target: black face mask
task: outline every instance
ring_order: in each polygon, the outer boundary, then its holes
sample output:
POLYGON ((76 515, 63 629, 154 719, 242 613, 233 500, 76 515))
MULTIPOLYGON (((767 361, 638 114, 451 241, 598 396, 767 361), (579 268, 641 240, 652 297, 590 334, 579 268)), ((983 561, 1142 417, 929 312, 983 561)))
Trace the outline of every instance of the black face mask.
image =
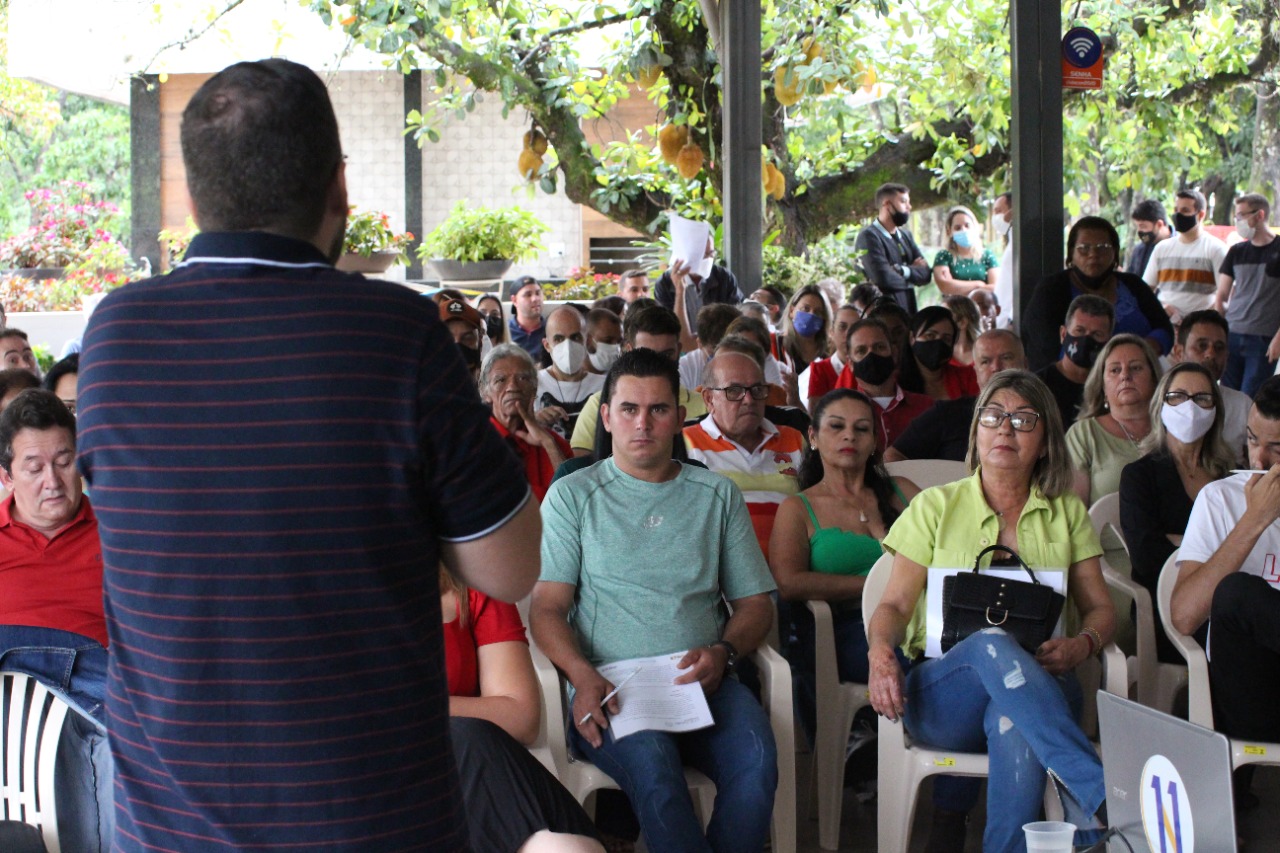
POLYGON ((1074 336, 1066 334, 1063 343, 1065 354, 1072 363, 1086 370, 1091 369, 1104 345, 1088 335, 1080 336, 1074 336))
POLYGON ((1113 274, 1113 271, 1108 271, 1100 276, 1091 276, 1084 273, 1076 267, 1073 271, 1081 286, 1085 289, 1091 291, 1096 291, 1102 288, 1113 274))
POLYGON ((870 353, 853 365, 855 377, 868 385, 877 386, 883 384, 892 374, 897 367, 892 357, 875 353, 870 353))
POLYGON ((494 338, 500 336, 503 328, 503 321, 501 315, 497 314, 485 315, 485 332, 487 337, 494 338))
POLYGON ((913 354, 922 366, 931 371, 935 371, 939 369, 951 358, 954 347, 943 340, 916 341, 912 346, 913 354))
POLYGON ((1148 245, 1154 244, 1156 237, 1156 233, 1153 231, 1147 231, 1145 232, 1138 232, 1138 238, 1141 243, 1148 245))
POLYGON ((478 349, 474 349, 468 346, 458 344, 457 347, 468 369, 472 371, 479 369, 481 362, 481 355, 478 349))
POLYGON ((908 223, 910 216, 909 212, 895 211, 891 213, 891 220, 896 227, 903 227, 908 223))
POLYGON ((1198 223, 1197 215, 1191 214, 1174 213, 1174 227, 1177 232, 1181 233, 1185 233, 1193 229, 1198 223))

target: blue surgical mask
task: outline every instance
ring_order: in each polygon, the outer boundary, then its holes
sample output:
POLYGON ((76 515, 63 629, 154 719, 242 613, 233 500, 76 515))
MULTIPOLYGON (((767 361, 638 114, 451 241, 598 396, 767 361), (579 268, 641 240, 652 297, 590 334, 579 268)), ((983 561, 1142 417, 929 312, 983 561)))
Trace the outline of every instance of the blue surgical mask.
POLYGON ((951 238, 959 248, 966 249, 971 247, 972 241, 969 232, 965 230, 954 232, 951 238))
POLYGON ((793 327, 797 334, 803 337, 812 337, 818 334, 823 328, 823 318, 819 315, 808 312, 797 310, 793 316, 792 321, 793 327))

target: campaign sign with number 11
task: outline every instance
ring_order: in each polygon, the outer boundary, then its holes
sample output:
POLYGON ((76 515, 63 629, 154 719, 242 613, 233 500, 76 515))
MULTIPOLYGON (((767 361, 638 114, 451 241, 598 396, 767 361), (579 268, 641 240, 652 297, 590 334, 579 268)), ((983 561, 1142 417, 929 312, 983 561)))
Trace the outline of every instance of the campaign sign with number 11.
POLYGON ((1149 758, 1143 769, 1141 785, 1142 799, 1142 821, 1147 841, 1152 853, 1194 853, 1194 827, 1191 807, 1181 778, 1175 767, 1165 756, 1156 754, 1149 758))

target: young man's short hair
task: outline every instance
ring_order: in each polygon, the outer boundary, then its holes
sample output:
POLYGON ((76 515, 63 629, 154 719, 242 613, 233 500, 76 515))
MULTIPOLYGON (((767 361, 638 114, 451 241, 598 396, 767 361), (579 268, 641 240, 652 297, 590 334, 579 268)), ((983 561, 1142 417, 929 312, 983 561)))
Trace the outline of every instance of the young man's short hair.
POLYGON ((1131 213, 1131 220, 1138 221, 1169 224, 1169 219, 1166 209, 1160 201, 1153 199, 1146 199, 1135 205, 1131 213))
POLYGON ((1270 420, 1280 420, 1280 376, 1273 376, 1265 380, 1259 388, 1253 399, 1254 404, 1262 416, 1270 420))
POLYGON ((881 207, 886 199, 901 194, 910 193, 910 188, 904 184, 893 182, 887 182, 878 187, 875 193, 874 202, 877 209, 881 207))
POLYGON ((655 304, 637 311, 633 309, 628 311, 623 323, 624 340, 629 344, 634 346, 637 335, 643 333, 653 336, 673 335, 678 337, 681 332, 680 319, 669 309, 655 304))
POLYGON ((1072 318, 1078 312, 1094 317, 1103 317, 1107 318, 1110 330, 1114 330, 1115 318, 1115 310, 1111 303, 1105 298, 1092 294, 1081 294, 1073 299, 1064 318, 1064 326, 1070 329, 1072 318))
POLYGON ((1197 213, 1207 210, 1207 202, 1205 196, 1199 190, 1191 188, 1184 188, 1179 190, 1175 194, 1175 198, 1192 200, 1194 203, 1194 208, 1197 213))
MULTIPOLYGON (((678 402, 680 397, 680 383, 678 366, 674 361, 655 351, 644 348, 636 348, 622 354, 611 368, 606 378, 607 394, 608 399, 613 399, 618 381, 622 376, 633 376, 639 378, 650 378, 654 377, 666 379, 671 388, 673 399, 678 402)), ((650 334, 664 334, 650 332, 650 334)))
POLYGON ((699 309, 696 320, 696 331, 699 345, 714 347, 724 336, 729 326, 741 316, 741 312, 736 306, 724 303, 713 303, 703 306, 699 309))
POLYGON ((1235 201, 1235 205, 1246 204, 1256 212, 1260 210, 1264 216, 1264 220, 1269 217, 1270 211, 1270 204, 1266 196, 1259 193, 1247 193, 1239 196, 1235 201))
POLYGON ((1192 312, 1184 316, 1178 328, 1177 339, 1178 344, 1185 347, 1194 327, 1199 324, 1211 324, 1221 329, 1225 335, 1230 335, 1229 323, 1223 315, 1212 309, 1204 309, 1192 312))

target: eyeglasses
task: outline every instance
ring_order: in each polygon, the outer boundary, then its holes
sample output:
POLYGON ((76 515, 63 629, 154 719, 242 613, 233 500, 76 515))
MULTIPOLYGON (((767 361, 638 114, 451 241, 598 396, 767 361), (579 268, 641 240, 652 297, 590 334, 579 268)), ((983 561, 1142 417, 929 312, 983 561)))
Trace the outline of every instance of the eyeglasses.
POLYGON ((763 400, 768 397, 771 390, 769 384, 761 383, 750 386, 745 386, 736 384, 718 388, 714 387, 707 389, 713 391, 722 391, 729 401, 736 402, 743 400, 747 392, 755 400, 763 400))
POLYGON ((1189 400, 1194 401, 1196 405, 1203 409, 1210 409, 1214 408, 1214 399, 1212 394, 1208 392, 1203 392, 1195 394, 1190 394, 1180 391, 1169 391, 1164 396, 1163 401, 1172 406, 1179 406, 1189 400))
POLYGON ((1115 248, 1110 244, 1083 244, 1075 244, 1074 251, 1078 254, 1085 256, 1092 254, 1103 255, 1111 254, 1115 248))
POLYGON ((979 411, 978 421, 981 426, 991 429, 998 429, 1005 419, 1009 419, 1012 428, 1017 431, 1029 432, 1034 430, 1040 416, 1036 413, 1030 412, 1007 412, 1001 409, 993 407, 985 407, 979 411))

